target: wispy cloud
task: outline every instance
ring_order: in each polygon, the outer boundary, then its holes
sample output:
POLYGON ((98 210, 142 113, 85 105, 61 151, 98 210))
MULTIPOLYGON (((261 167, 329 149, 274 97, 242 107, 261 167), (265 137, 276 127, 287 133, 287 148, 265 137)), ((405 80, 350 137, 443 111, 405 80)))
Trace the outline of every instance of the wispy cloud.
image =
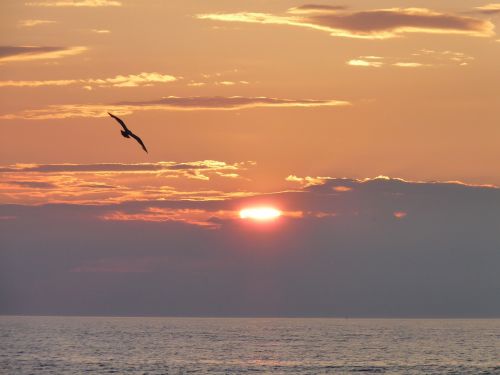
POLYGON ((14 81, 11 80, 7 81, 0 81, 0 87, 32 87, 55 86, 66 86, 75 84, 79 82, 79 80, 52 80, 30 81, 14 81))
POLYGON ((126 76, 122 75, 118 75, 112 78, 102 79, 93 79, 87 80, 87 83, 99 86, 106 86, 110 85, 116 87, 134 87, 144 85, 149 85, 153 83, 163 83, 172 82, 177 80, 177 78, 171 75, 163 74, 155 72, 149 73, 144 72, 136 75, 132 74, 126 76))
POLYGON ((102 87, 126 87, 149 86, 159 83, 166 83, 175 81, 178 79, 171 75, 163 74, 155 72, 147 73, 146 71, 138 74, 120 75, 111 78, 93 79, 82 79, 60 80, 30 80, 16 81, 12 80, 4 81, 0 81, 0 87, 30 87, 53 86, 63 86, 79 84, 91 89, 93 86, 102 87))
POLYGON ((236 110, 255 108, 304 108, 327 107, 348 106, 351 102, 328 99, 324 100, 316 99, 292 99, 261 97, 243 97, 239 96, 227 97, 180 97, 170 96, 158 100, 138 102, 123 102, 109 105, 101 104, 96 104, 52 105, 42 109, 27 110, 19 113, 1 115, 0 119, 23 119, 32 120, 63 119, 77 117, 88 117, 92 118, 103 117, 108 117, 108 111, 114 112, 119 115, 125 115, 130 114, 136 111, 148 111, 152 110, 169 111, 236 110))
POLYGON ((214 83, 216 84, 214 85, 229 86, 233 86, 239 84, 246 85, 250 83, 246 81, 218 81, 214 83))
POLYGON ((353 66, 368 67, 373 67, 377 68, 382 66, 384 63, 380 61, 373 61, 366 59, 359 58, 357 59, 352 59, 347 62, 347 65, 353 66))
POLYGON ((398 67, 411 68, 416 68, 425 66, 427 65, 417 62, 397 62, 391 65, 398 67))
POLYGON ((226 86, 247 85, 251 83, 240 76, 241 72, 239 69, 234 68, 220 72, 207 73, 203 73, 198 76, 200 77, 190 79, 186 86, 195 87, 199 87, 209 85, 222 86, 226 86))
POLYGON ((288 9, 288 13, 304 14, 315 13, 321 13, 334 12, 347 9, 347 7, 345 6, 322 5, 315 4, 308 4, 288 9))
POLYGON ((477 9, 479 13, 486 14, 496 14, 500 13, 500 3, 492 3, 482 6, 477 7, 474 9, 477 9))
POLYGON ((68 0, 64 1, 49 1, 29 2, 24 4, 28 6, 45 7, 115 7, 122 6, 122 1, 110 0, 68 0))
POLYGON ((188 83, 187 86, 194 87, 201 87, 207 85, 205 84, 207 83, 203 82, 192 81, 188 83))
POLYGON ((0 167, 0 173, 26 173, 30 172, 49 173, 72 172, 105 172, 110 173, 133 172, 147 172, 172 171, 201 170, 212 170, 216 171, 227 170, 237 170, 243 167, 246 163, 239 163, 229 164, 225 162, 213 160, 202 160, 204 161, 187 162, 183 163, 169 162, 143 163, 133 163, 129 164, 117 163, 76 164, 67 163, 65 164, 17 164, 0 167))
POLYGON ((91 29, 90 31, 97 34, 107 34, 111 33, 111 31, 106 29, 91 29))
POLYGON ((18 22, 18 26, 21 27, 27 27, 27 28, 41 25, 52 24, 56 23, 56 21, 50 20, 30 19, 26 20, 22 20, 18 22))
POLYGON ((0 203, 22 203, 26 204, 59 203, 99 204, 132 200, 138 201, 143 200, 185 199, 194 200, 218 200, 237 195, 249 195, 243 192, 229 193, 222 188, 217 188, 218 184, 227 185, 227 181, 244 178, 242 174, 255 164, 251 161, 245 162, 229 163, 213 160, 204 160, 184 163, 168 162, 144 163, 127 164, 119 163, 77 164, 14 164, 0 167, 0 203), (210 181, 212 188, 206 189, 210 181))
POLYGON ((486 37, 494 35, 494 25, 489 21, 468 16, 438 12, 424 8, 399 8, 379 9, 364 11, 348 11, 331 7, 310 5, 305 8, 293 8, 288 11, 288 15, 277 15, 265 13, 251 13, 247 12, 233 13, 221 13, 199 14, 196 18, 216 21, 284 25, 308 28, 326 32, 333 36, 344 37, 374 39, 384 39, 393 38, 407 33, 458 34, 486 37))
POLYGON ((462 66, 467 66, 474 58, 465 54, 466 53, 451 51, 438 51, 426 49, 422 49, 406 57, 392 57, 370 56, 362 56, 347 61, 346 64, 351 66, 362 67, 372 67, 379 68, 383 66, 391 66, 409 68, 430 67, 455 65, 462 66))
POLYGON ((0 46, 0 63, 13 62, 18 62, 38 60, 57 59, 80 54, 88 50, 88 48, 83 46, 69 47, 32 46, 0 46))
POLYGON ((325 183, 325 181, 329 179, 329 177, 313 177, 309 176, 303 177, 299 177, 295 175, 288 175, 285 180, 289 182, 296 182, 306 187, 317 185, 321 185, 325 183))

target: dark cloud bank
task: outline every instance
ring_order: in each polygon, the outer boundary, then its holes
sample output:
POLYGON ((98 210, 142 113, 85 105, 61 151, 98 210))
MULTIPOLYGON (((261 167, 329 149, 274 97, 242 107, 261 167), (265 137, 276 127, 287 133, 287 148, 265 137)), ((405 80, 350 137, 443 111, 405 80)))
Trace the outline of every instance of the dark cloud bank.
POLYGON ((194 315, 243 315, 413 317, 500 317, 500 189, 467 186, 459 184, 409 183, 399 180, 374 179, 366 182, 332 179, 319 186, 312 186, 300 192, 286 192, 256 197, 214 202, 131 202, 113 206, 46 205, 42 206, 3 205, 0 209, 1 246, 0 259, 0 314, 194 315), (140 213, 151 207, 193 209, 213 211, 213 221, 221 223, 218 230, 180 222, 104 221, 98 217, 110 212, 140 213), (302 218, 283 218, 271 225, 260 227, 244 221, 217 218, 217 210, 237 210, 246 204, 272 202, 284 210, 305 212, 302 218))

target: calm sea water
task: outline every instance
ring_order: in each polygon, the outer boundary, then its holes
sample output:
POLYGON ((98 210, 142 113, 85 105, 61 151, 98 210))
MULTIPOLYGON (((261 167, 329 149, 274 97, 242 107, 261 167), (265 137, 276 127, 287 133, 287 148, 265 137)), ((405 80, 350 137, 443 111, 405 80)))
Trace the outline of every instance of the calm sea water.
POLYGON ((500 320, 403 320, 236 318, 120 318, 98 317, 0 317, 0 374, 80 374, 84 373, 159 374, 211 373, 218 374, 252 373, 305 374, 383 373, 388 374, 500 374, 500 320))

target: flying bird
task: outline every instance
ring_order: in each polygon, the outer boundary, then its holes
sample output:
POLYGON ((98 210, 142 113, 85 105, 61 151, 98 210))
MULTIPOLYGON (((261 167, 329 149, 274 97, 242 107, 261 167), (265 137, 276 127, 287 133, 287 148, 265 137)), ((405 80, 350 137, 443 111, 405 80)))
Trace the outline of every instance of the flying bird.
POLYGON ((108 112, 109 115, 113 118, 122 126, 124 130, 121 131, 122 136, 126 138, 130 138, 131 137, 135 139, 141 146, 143 150, 147 153, 148 153, 148 151, 142 140, 136 135, 131 131, 128 129, 123 120, 122 120, 116 116, 108 112))

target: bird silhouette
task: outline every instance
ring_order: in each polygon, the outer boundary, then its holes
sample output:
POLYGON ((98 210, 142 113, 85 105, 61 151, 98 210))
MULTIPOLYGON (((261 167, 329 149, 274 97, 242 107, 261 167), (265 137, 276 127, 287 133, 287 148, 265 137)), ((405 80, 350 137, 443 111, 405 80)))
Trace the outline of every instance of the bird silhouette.
POLYGON ((122 136, 126 138, 130 138, 131 137, 137 141, 145 152, 148 153, 148 151, 142 140, 136 135, 131 131, 128 129, 123 120, 122 120, 118 117, 108 112, 109 115, 113 118, 122 126, 124 130, 121 131, 122 136))

